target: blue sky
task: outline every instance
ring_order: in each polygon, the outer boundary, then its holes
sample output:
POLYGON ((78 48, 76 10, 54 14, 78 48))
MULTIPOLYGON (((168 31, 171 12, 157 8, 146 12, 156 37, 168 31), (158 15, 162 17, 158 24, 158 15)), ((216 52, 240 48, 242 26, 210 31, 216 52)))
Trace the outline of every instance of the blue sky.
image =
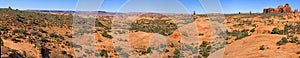
MULTIPOLYGON (((224 13, 228 13, 247 12, 251 11, 254 12, 262 12, 262 10, 263 8, 276 7, 279 5, 283 5, 287 3, 289 3, 292 7, 292 9, 299 9, 300 7, 300 0, 220 0, 221 5, 224 13)), ((78 0, 0 0, 0 8, 6 8, 9 6, 11 6, 13 8, 23 10, 60 10, 75 10, 78 0)), ((104 1, 99 10, 102 11, 114 12, 119 11, 123 4, 127 4, 126 3, 127 0, 104 0, 104 1)), ((195 9, 197 13, 205 13, 204 9, 203 8, 198 0, 179 0, 179 4, 180 2, 186 9, 187 7, 188 12, 191 13, 192 13, 195 9)), ((135 5, 134 7, 143 6, 141 5, 135 5)))

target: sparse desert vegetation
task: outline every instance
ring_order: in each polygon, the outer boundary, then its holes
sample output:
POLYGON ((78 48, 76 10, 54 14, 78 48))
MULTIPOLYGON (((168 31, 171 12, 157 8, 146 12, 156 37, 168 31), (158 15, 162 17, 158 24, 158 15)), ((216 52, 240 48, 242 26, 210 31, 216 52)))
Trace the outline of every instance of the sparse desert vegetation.
POLYGON ((260 50, 265 50, 265 49, 264 45, 261 45, 259 49, 260 50))
POLYGON ((132 23, 130 30, 142 31, 145 32, 154 33, 158 33, 165 36, 171 35, 173 32, 174 31, 177 29, 177 25, 173 23, 168 23, 167 20, 153 19, 155 20, 139 20, 135 22, 137 23, 132 23))

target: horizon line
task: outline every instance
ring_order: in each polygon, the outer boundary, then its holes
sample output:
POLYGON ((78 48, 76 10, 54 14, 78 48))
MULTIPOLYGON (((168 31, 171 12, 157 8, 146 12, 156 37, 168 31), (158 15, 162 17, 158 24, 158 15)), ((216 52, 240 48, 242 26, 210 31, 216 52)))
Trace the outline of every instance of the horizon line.
MULTIPOLYGON (((79 10, 70 9, 17 9, 19 10, 25 11, 36 10, 36 11, 43 10, 48 11, 46 10, 51 11, 74 11, 75 12, 79 10)), ((97 11, 109 12, 114 13, 162 13, 160 12, 124 12, 112 11, 98 10, 97 11)), ((237 14, 240 12, 232 12, 228 13, 224 12, 220 14, 237 14)), ((191 14, 189 13, 165 13, 168 14, 191 14)), ((217 14, 215 13, 197 13, 196 11, 196 14, 201 14, 199 15, 204 14, 217 14)), ((250 11, 248 12, 241 12, 241 14, 245 14, 250 12, 250 11)), ((253 13, 264 13, 262 12, 253 12, 251 11, 253 13)), ((18 10, 16 9, 18 8, 13 8, 11 9, 18 10)), ((1 7, 0 8, 4 9, 6 8, 1 7)), ((9 8, 8 6, 7 8, 9 8)), ((93 12, 92 10, 91 12, 93 12)))

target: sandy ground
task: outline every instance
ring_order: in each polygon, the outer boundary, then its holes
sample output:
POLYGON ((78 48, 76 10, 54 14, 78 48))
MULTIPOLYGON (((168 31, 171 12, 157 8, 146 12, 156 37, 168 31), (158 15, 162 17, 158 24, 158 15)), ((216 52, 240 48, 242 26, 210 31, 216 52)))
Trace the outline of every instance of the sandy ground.
POLYGON ((300 45, 295 43, 289 43, 281 46, 277 46, 276 43, 284 36, 282 35, 276 35, 264 34, 261 34, 257 35, 253 35, 237 41, 231 44, 228 45, 227 44, 225 49, 222 49, 212 54, 211 54, 209 58, 215 58, 222 57, 222 54, 224 58, 296 58, 298 57, 296 53, 296 52, 300 50, 300 45), (259 47, 264 44, 265 50, 259 50, 259 47), (222 52, 225 51, 225 53, 222 52))

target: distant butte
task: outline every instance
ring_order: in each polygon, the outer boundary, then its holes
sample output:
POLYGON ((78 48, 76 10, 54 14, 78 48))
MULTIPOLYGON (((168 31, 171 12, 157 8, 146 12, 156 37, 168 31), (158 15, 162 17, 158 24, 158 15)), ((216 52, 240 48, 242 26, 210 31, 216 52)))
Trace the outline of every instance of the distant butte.
POLYGON ((295 11, 292 10, 290 5, 289 4, 285 4, 285 6, 280 5, 276 8, 267 8, 263 9, 263 13, 298 13, 298 12, 297 8, 295 11))

